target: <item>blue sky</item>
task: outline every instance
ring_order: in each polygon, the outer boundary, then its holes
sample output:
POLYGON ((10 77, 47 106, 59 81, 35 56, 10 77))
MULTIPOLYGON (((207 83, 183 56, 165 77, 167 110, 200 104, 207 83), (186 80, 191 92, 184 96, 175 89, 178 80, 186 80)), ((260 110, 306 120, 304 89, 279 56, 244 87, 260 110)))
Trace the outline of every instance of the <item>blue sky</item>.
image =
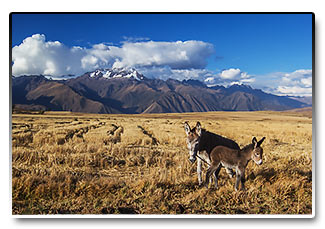
POLYGON ((75 68, 74 64, 81 61, 74 54, 72 63, 68 66, 63 66, 59 60, 54 60, 67 51, 57 47, 59 45, 64 46, 65 50, 69 49, 70 55, 73 47, 77 46, 84 50, 84 55, 78 50, 78 55, 83 61, 84 70, 106 65, 110 66, 135 67, 156 78, 161 72, 161 78, 170 76, 180 79, 192 76, 207 83, 216 84, 246 83, 279 94, 311 94, 312 44, 312 14, 307 14, 12 14, 12 21, 13 72, 18 74, 46 73, 46 69, 32 68, 28 61, 36 59, 30 56, 30 49, 38 50, 37 55, 49 60, 44 64, 48 66, 47 72, 59 75, 75 68), (26 43, 24 48, 22 44, 26 38, 32 38, 36 33, 42 37, 35 36, 26 43), (45 46, 33 46, 37 40, 45 46), (187 60, 182 59, 178 54, 186 55, 187 60), (49 42, 59 42, 56 47, 49 42), (174 52, 180 52, 175 54, 175 60, 172 59, 174 52), (102 51, 110 49, 110 53, 102 51), (54 56, 49 53, 57 52, 54 56), (132 52, 137 54, 131 57, 132 52), (27 54, 22 51, 29 50, 27 54), (186 42, 181 44, 176 41, 186 42), (141 47, 135 48, 140 43, 141 47), (23 58, 28 54, 29 58, 23 58))

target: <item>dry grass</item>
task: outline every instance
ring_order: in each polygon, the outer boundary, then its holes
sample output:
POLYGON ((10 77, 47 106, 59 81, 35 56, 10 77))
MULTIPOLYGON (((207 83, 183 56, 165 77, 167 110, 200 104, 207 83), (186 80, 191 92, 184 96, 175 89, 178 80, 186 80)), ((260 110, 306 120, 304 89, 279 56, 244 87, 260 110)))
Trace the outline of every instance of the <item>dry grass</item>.
POLYGON ((12 120, 12 214, 21 214, 175 214, 312 214, 312 119, 299 114, 280 112, 219 112, 175 114, 129 115, 108 115, 74 114, 67 112, 47 112, 43 115, 27 114, 14 114, 12 120), (208 130, 233 139, 241 146, 250 143, 253 136, 259 138, 266 136, 264 147, 264 165, 258 166, 250 162, 247 168, 246 192, 234 192, 234 179, 229 179, 225 171, 221 169, 218 190, 198 187, 196 166, 188 161, 183 124, 188 120, 192 126, 198 121, 208 130))

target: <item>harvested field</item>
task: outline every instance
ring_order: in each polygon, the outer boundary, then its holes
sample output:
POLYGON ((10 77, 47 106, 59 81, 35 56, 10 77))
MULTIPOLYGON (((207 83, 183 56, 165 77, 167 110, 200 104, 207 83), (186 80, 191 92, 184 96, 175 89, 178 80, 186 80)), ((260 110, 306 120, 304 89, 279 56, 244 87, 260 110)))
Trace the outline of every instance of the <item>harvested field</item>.
POLYGON ((30 214, 312 214, 312 121, 310 113, 294 112, 266 112, 218 112, 171 114, 117 115, 82 114, 66 112, 46 112, 42 114, 13 114, 12 119, 12 211, 13 215, 30 214), (234 188, 235 178, 230 179, 223 168, 219 174, 219 189, 199 187, 196 172, 196 165, 189 162, 185 140, 186 136, 183 125, 186 120, 193 126, 199 120, 203 128, 236 141, 241 147, 250 143, 253 136, 266 138, 263 144, 264 154, 264 162, 260 167, 249 161, 246 172, 246 191, 235 192, 234 188))

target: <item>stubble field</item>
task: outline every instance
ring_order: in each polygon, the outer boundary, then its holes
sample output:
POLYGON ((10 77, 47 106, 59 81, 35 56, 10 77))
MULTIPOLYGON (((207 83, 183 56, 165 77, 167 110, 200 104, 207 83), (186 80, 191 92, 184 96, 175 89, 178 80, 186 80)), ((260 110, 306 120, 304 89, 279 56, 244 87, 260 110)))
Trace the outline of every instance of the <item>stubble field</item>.
POLYGON ((42 114, 13 114, 12 119, 12 214, 178 214, 312 214, 312 120, 310 114, 291 112, 219 112, 172 114, 122 115, 78 114, 67 112, 46 112, 42 114), (236 141, 241 147, 250 143, 253 136, 267 138, 262 145, 264 152, 264 163, 259 166, 252 162, 248 164, 246 172, 246 191, 235 192, 234 188, 235 178, 230 179, 224 169, 219 173, 219 189, 199 187, 196 172, 196 164, 189 163, 185 140, 186 136, 183 125, 186 120, 193 127, 199 120, 203 128, 236 141))

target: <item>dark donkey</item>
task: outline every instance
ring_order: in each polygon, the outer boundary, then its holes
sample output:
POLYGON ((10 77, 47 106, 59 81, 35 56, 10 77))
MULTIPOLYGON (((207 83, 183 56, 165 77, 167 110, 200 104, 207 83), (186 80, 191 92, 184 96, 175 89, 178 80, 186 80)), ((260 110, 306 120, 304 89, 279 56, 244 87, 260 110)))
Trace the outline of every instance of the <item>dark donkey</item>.
POLYGON ((217 188, 217 184, 218 174, 222 166, 229 169, 236 169, 236 180, 235 189, 237 192, 239 185, 240 180, 241 182, 241 187, 243 191, 245 188, 244 184, 245 180, 245 169, 248 163, 251 159, 258 165, 262 164, 262 160, 263 150, 260 146, 266 137, 263 137, 258 143, 255 137, 252 139, 252 143, 246 146, 240 150, 236 150, 232 149, 222 146, 216 146, 212 151, 210 155, 211 159, 211 165, 208 170, 206 176, 206 181, 205 185, 208 186, 210 176, 211 176, 213 172, 216 177, 215 183, 217 188))
MULTIPOLYGON (((202 169, 202 162, 201 158, 210 164, 210 154, 213 149, 217 146, 221 145, 233 149, 239 150, 240 148, 236 142, 230 139, 225 138, 219 135, 212 133, 201 128, 200 122, 197 122, 196 126, 192 130, 186 121, 185 124, 185 131, 187 135, 187 147, 189 151, 190 156, 189 160, 193 163, 196 161, 196 157, 199 156, 197 164, 197 168, 198 180, 200 186, 202 183, 201 171, 202 169)), ((227 169, 227 172, 231 178, 233 176, 233 172, 231 169, 227 169)))

